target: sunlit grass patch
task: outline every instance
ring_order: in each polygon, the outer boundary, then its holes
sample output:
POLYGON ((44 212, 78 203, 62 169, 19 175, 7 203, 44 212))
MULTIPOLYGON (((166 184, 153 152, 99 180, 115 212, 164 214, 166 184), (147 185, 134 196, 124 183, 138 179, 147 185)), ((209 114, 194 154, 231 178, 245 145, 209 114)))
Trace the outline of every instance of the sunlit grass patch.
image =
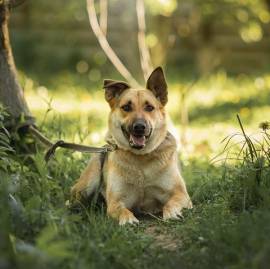
MULTIPOLYGON (((221 147, 220 142, 222 138, 236 131, 237 127, 236 115, 238 112, 250 133, 255 130, 263 114, 265 118, 270 117, 270 108, 267 102, 269 98, 270 76, 250 77, 244 75, 233 78, 227 76, 224 71, 215 74, 197 81, 186 94, 185 104, 188 110, 189 120, 185 135, 187 142, 183 151, 184 159, 197 156, 206 159, 212 158, 221 147)), ((79 83, 76 87, 76 80, 72 79, 72 75, 68 74, 66 81, 63 74, 55 79, 50 86, 39 85, 27 77, 24 81, 26 98, 31 110, 36 117, 38 124, 45 124, 52 132, 53 137, 69 139, 76 142, 84 142, 90 144, 102 144, 106 130, 109 107, 104 98, 104 91, 101 86, 92 88, 79 83)), ((169 84, 169 101, 167 109, 176 127, 174 132, 180 142, 183 134, 181 123, 181 97, 182 91, 189 87, 193 82, 178 81, 169 84)))

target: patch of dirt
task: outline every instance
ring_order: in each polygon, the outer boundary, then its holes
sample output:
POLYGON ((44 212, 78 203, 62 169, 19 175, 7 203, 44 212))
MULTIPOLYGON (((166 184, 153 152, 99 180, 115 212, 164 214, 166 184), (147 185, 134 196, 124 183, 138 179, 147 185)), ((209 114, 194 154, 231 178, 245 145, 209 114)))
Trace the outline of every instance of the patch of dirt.
POLYGON ((153 237, 154 238, 154 242, 152 246, 153 247, 160 247, 167 250, 172 251, 173 251, 182 246, 182 243, 179 238, 175 237, 167 232, 161 229, 160 227, 156 226, 150 226, 145 229, 145 233, 153 237))

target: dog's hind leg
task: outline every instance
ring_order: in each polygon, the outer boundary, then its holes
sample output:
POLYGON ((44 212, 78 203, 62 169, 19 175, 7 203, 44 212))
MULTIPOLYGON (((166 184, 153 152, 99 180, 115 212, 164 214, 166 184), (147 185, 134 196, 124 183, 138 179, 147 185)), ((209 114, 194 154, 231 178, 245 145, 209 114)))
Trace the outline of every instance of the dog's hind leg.
POLYGON ((99 187, 101 183, 103 164, 103 160, 100 154, 95 154, 91 159, 88 164, 86 168, 82 173, 80 177, 77 181, 75 185, 71 188, 71 193, 72 199, 79 200, 81 200, 81 198, 87 198, 91 196, 99 187))

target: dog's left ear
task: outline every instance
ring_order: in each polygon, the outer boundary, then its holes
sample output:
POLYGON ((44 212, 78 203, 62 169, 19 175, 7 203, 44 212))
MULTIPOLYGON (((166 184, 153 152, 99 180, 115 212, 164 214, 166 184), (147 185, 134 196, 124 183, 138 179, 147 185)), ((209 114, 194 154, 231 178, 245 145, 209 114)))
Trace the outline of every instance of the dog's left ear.
POLYGON ((165 77, 163 71, 161 67, 157 67, 151 74, 148 79, 147 81, 146 88, 153 92, 154 94, 160 101, 163 106, 167 104, 168 98, 167 85, 165 77))
POLYGON ((125 82, 119 81, 115 81, 106 79, 105 78, 103 87, 105 90, 105 98, 106 100, 110 105, 112 108, 115 102, 115 98, 117 98, 122 92, 131 87, 125 82))

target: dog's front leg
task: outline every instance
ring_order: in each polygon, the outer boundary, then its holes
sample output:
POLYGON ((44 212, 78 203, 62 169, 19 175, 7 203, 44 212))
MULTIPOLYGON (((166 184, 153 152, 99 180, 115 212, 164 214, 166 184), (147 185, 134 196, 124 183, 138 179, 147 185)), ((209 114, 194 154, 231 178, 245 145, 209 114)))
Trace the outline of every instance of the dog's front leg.
POLYGON ((107 214, 118 221, 120 225, 129 224, 134 224, 139 222, 138 220, 131 211, 127 208, 127 204, 130 204, 130 200, 128 203, 127 198, 127 196, 121 192, 113 192, 110 188, 107 192, 106 196, 107 208, 107 214))
POLYGON ((177 219, 182 216, 182 209, 185 208, 192 208, 192 203, 190 198, 186 190, 185 185, 180 184, 177 184, 177 185, 174 189, 171 196, 163 208, 163 218, 164 220, 173 219, 177 219))
POLYGON ((139 222, 139 221, 130 210, 125 207, 124 206, 120 201, 113 200, 109 200, 108 202, 108 206, 107 211, 108 215, 117 220, 118 220, 119 224, 119 225, 130 224, 134 224, 139 222))

